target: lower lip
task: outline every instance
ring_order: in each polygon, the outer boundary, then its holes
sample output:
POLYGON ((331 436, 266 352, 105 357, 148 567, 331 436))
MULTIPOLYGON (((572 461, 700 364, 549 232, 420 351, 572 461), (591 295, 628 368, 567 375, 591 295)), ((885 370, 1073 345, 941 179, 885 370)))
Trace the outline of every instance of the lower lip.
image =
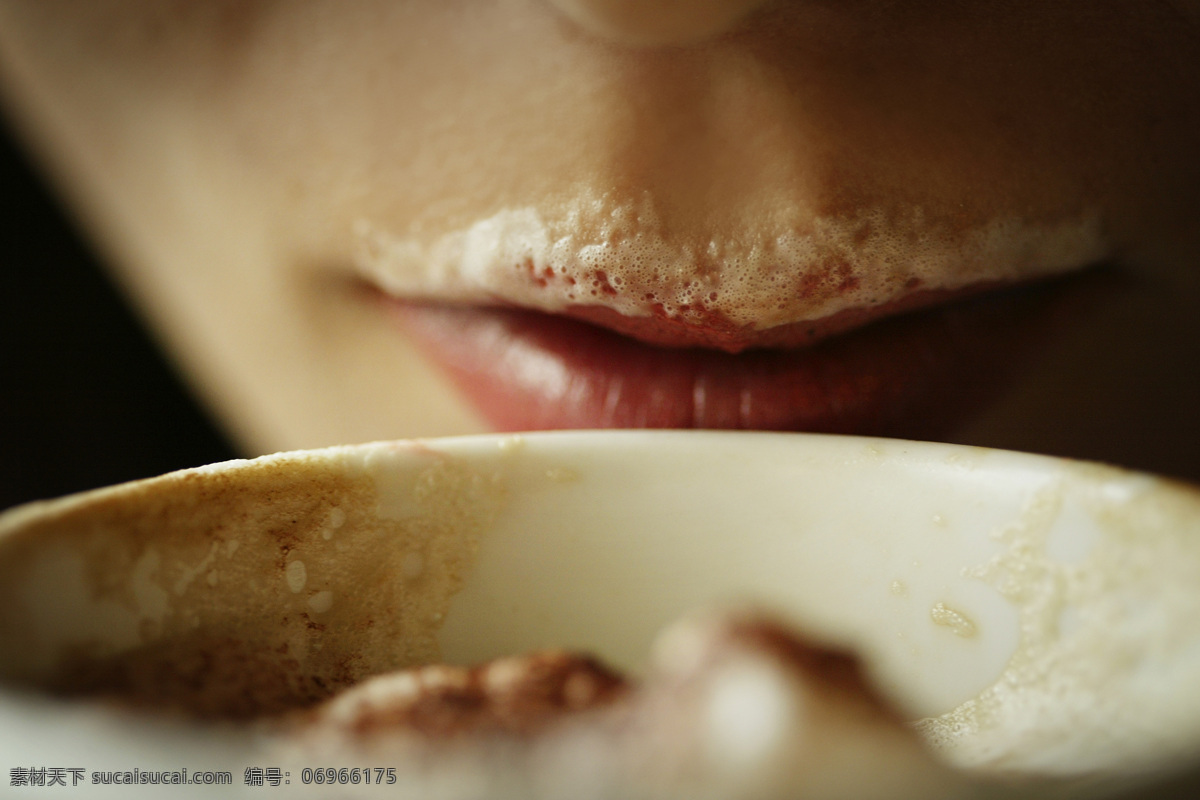
POLYGON ((944 435, 1006 386, 1014 370, 1046 334, 1046 323, 1059 295, 1057 284, 1011 290, 889 319, 806 348, 730 353, 649 345, 575 319, 517 309, 441 306, 388 299, 384 301, 404 330, 450 378, 498 431, 607 428, 685 428, 802 431, 928 438, 944 435))

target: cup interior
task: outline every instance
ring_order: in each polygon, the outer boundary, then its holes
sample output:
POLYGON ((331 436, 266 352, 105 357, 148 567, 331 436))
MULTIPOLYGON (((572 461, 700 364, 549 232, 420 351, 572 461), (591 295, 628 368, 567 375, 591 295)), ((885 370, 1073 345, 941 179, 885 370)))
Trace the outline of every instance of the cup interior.
POLYGON ((878 688, 959 764, 1067 774, 1097 769, 1140 769, 1200 748, 1200 492, 1168 481, 1099 466, 976 448, 844 437, 677 433, 573 433, 364 445, 217 465, 13 510, 0 521, 0 675, 9 686, 69 696, 95 695, 212 718, 251 718, 309 705, 372 674, 437 661, 468 664, 552 646, 587 652, 636 675, 645 668, 655 633, 681 616, 702 609, 749 605, 777 615, 805 637, 859 652, 878 688))

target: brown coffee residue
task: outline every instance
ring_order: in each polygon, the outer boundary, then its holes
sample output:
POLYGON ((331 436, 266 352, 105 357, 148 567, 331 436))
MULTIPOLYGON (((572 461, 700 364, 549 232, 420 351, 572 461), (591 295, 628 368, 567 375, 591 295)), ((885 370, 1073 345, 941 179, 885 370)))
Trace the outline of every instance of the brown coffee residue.
POLYGON ((341 448, 318 455, 290 454, 179 473, 79 497, 0 536, 0 610, 0 636, 6 643, 0 678, 70 696, 106 696, 130 704, 213 718, 243 719, 308 706, 371 675, 438 661, 437 633, 452 598, 468 574, 479 542, 504 499, 503 486, 447 456, 402 445, 377 445, 365 448, 341 448))

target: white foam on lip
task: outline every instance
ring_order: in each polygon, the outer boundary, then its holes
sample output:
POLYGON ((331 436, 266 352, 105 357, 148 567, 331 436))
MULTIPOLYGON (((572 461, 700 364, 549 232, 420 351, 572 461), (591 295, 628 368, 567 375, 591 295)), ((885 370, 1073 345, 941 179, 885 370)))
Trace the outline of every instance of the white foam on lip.
POLYGON ((926 221, 917 207, 906 220, 871 209, 851 218, 794 217, 786 226, 774 221, 737 237, 686 240, 664 229, 649 194, 636 203, 586 194, 553 208, 513 207, 428 242, 418 235, 396 234, 368 219, 356 222, 358 272, 385 292, 401 298, 470 304, 505 302, 554 313, 572 305, 599 305, 633 317, 660 315, 700 324, 717 314, 738 325, 761 330, 788 323, 822 319, 840 311, 885 304, 919 289, 957 289, 983 282, 1028 280, 1067 272, 1098 261, 1108 253, 1098 215, 1089 213, 1051 223, 1031 223, 1015 218, 998 219, 968 232, 951 234, 926 221))

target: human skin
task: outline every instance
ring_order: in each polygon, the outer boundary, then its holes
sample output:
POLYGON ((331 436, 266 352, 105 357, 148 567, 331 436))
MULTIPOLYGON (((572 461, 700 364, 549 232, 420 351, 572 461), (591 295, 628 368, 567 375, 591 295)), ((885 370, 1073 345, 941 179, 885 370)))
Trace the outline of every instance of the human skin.
POLYGON ((505 428, 652 424, 826 430, 934 438, 1101 459, 1193 478, 1200 431, 1200 272, 1200 153, 1200 83, 1195 4, 1140 0, 856 2, 629 4, 588 0, 463 2, 54 2, 0 4, 0 79, 25 134, 195 386, 249 452, 505 428), (967 305, 962 295, 1049 277, 1094 273, 1094 280, 1067 282, 1048 321, 967 305), (883 319, 929 303, 948 309, 922 322, 883 319), (490 305, 531 307, 515 317, 477 310, 490 305), (483 258, 463 256, 466 241, 485 244, 483 258), (633 264, 647 252, 657 270, 633 264))

